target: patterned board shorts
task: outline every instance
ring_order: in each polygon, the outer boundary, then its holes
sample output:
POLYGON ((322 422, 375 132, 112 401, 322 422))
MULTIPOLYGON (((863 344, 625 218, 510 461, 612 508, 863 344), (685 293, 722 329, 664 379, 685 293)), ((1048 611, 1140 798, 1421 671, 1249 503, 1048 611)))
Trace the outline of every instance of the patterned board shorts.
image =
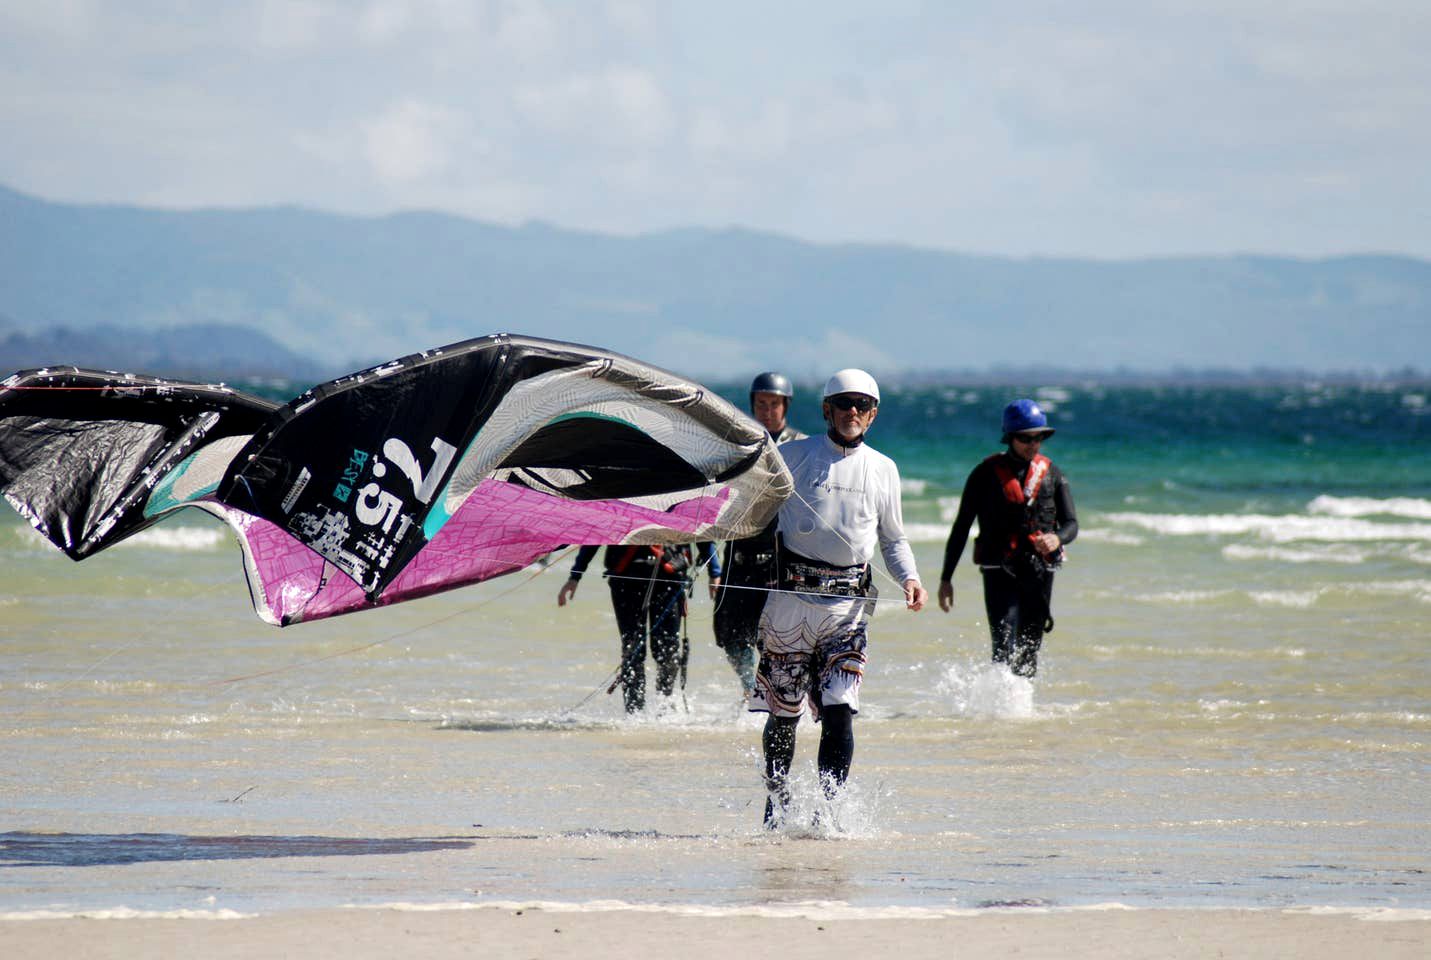
POLYGON ((756 691, 750 700, 749 710, 787 717, 799 717, 807 701, 817 718, 821 705, 848 704, 856 714, 859 709, 859 690, 866 661, 866 624, 871 603, 865 598, 832 599, 828 598, 810 599, 796 594, 771 594, 760 620, 762 651, 756 678, 756 691))

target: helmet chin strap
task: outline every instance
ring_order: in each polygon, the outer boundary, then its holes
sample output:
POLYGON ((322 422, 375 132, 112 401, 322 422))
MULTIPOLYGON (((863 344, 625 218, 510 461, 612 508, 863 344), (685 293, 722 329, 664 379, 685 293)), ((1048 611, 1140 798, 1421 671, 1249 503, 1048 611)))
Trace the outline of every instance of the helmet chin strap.
POLYGON ((865 438, 865 433, 861 432, 858 436, 852 439, 847 439, 831 424, 827 432, 827 436, 836 444, 844 448, 849 449, 855 448, 863 443, 865 438))

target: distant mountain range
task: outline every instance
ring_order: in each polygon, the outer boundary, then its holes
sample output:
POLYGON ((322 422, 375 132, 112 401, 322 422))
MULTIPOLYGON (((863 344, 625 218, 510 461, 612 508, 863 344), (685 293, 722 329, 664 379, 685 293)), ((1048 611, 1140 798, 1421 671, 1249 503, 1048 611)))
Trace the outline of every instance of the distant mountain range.
POLYGON ((469 337, 504 331, 600 345, 697 377, 739 378, 774 367, 806 380, 847 364, 921 374, 1006 368, 1111 371, 1225 370, 1392 371, 1426 366, 1431 355, 1431 262, 1398 256, 1353 256, 1316 260, 1245 256, 1116 261, 999 258, 892 246, 820 245, 750 231, 691 229, 632 237, 577 232, 536 224, 513 229, 429 212, 358 218, 294 208, 183 211, 52 203, 0 187, 0 371, 56 363, 141 369, 146 372, 310 379, 469 337))

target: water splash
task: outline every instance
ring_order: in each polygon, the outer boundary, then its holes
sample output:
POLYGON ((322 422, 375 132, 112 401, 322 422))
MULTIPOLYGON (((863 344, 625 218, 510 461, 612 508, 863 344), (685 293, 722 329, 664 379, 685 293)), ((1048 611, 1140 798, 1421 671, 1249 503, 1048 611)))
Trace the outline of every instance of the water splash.
POLYGON ((887 829, 888 823, 893 822, 890 807, 891 796, 883 781, 871 785, 859 779, 857 773, 831 797, 826 796, 812 764, 807 774, 792 774, 789 782, 790 798, 783 816, 766 828, 771 835, 793 839, 875 838, 887 829))
POLYGON ((1035 716, 1034 689, 1030 678, 1016 676, 1004 664, 966 662, 949 666, 936 686, 936 692, 950 698, 955 716, 1000 719, 1027 719, 1035 716))

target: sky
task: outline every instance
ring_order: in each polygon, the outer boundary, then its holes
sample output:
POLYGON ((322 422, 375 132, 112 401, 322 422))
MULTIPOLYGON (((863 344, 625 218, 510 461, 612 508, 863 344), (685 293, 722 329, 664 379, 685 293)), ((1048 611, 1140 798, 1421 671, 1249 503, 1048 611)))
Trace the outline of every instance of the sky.
POLYGON ((887 243, 990 255, 1125 258, 1244 253, 1316 257, 1372 252, 1431 258, 1431 4, 1423 0, 1090 0, 1063 2, 748 0, 226 0, 0 0, 0 183, 50 200, 177 208, 295 205, 359 216, 422 208, 513 226, 534 220, 576 229, 632 235, 681 227, 743 227, 823 243, 887 243))

